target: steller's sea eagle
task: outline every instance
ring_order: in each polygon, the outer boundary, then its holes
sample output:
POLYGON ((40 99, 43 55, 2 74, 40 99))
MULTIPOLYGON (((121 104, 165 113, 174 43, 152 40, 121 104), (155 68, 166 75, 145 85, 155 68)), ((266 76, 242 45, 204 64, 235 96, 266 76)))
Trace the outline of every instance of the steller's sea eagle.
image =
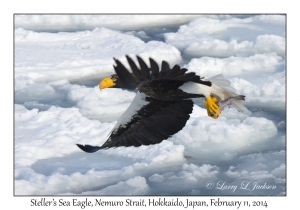
POLYGON ((115 59, 116 64, 114 67, 116 73, 109 78, 104 78, 99 84, 100 90, 107 88, 123 88, 131 90, 138 90, 137 94, 128 108, 119 119, 110 134, 106 142, 101 146, 82 145, 78 144, 76 145, 84 151, 90 153, 96 152, 100 149, 105 149, 113 147, 127 146, 136 146, 157 144, 180 131, 185 125, 191 114, 193 109, 193 103, 192 98, 206 97, 204 103, 207 109, 208 116, 213 117, 215 120, 220 114, 219 106, 223 109, 226 105, 230 104, 241 111, 247 110, 240 101, 244 100, 244 96, 237 95, 230 86, 230 82, 224 79, 222 75, 215 76, 209 79, 204 79, 192 72, 187 73, 187 69, 176 65, 171 69, 166 61, 162 61, 161 70, 156 62, 151 58, 149 58, 150 64, 150 68, 138 55, 137 58, 140 68, 138 68, 134 61, 128 56, 126 57, 132 72, 130 72, 119 60, 115 59))

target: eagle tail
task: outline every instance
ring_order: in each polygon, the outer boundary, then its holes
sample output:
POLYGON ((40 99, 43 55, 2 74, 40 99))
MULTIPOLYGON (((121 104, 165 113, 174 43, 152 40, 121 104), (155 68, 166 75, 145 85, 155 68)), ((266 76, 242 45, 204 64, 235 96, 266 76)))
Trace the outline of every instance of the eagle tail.
POLYGON ((219 74, 206 80, 212 82, 212 84, 222 92, 224 96, 223 100, 226 99, 231 98, 229 97, 235 98, 232 102, 232 107, 242 112, 248 113, 252 113, 243 105, 244 100, 239 100, 237 96, 239 96, 236 92, 236 91, 232 86, 231 88, 231 83, 229 80, 225 79, 223 75, 222 74, 219 74))

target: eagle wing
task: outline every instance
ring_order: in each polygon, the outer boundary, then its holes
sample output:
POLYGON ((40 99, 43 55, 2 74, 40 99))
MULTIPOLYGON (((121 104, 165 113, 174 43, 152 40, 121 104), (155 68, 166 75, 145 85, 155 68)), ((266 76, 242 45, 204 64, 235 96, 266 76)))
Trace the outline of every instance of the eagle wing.
POLYGON ((90 153, 96 152, 100 149, 104 149, 122 146, 126 147, 133 146, 137 147, 143 145, 157 144, 173 135, 179 131, 184 127, 192 112, 193 108, 193 104, 192 100, 184 100, 164 101, 155 99, 148 97, 143 93, 138 92, 132 103, 120 118, 107 140, 102 146, 94 146, 77 144, 78 147, 84 151, 90 153))
POLYGON ((182 81, 182 84, 186 82, 193 82, 206 85, 211 87, 211 82, 207 81, 201 80, 200 76, 197 75, 193 72, 186 73, 187 69, 179 67, 181 66, 176 65, 171 69, 169 65, 166 61, 162 61, 160 72, 159 67, 157 63, 151 58, 149 58, 150 64, 150 69, 147 65, 138 55, 137 58, 140 68, 138 68, 134 61, 126 54, 126 58, 129 64, 133 74, 133 76, 129 71, 118 59, 114 59, 117 65, 114 68, 120 80, 124 84, 124 88, 133 90, 138 89, 147 83, 160 80, 165 80, 182 81))

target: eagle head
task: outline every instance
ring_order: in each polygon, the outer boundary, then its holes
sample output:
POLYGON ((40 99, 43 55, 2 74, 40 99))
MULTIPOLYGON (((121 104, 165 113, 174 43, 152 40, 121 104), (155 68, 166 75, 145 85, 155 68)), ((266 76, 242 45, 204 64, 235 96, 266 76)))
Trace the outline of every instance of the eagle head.
POLYGON ((114 74, 109 77, 102 79, 99 84, 99 89, 101 90, 107 88, 122 88, 122 85, 116 74, 114 74))

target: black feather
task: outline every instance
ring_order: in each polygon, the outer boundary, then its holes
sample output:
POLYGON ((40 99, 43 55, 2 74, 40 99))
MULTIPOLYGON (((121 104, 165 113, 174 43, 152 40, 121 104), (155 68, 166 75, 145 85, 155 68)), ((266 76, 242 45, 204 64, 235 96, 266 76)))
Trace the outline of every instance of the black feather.
POLYGON ((157 63, 151 58, 149 58, 151 68, 153 76, 155 77, 153 78, 157 78, 159 75, 159 67, 157 63))
POLYGON ((99 150, 100 149, 102 148, 98 146, 97 146, 86 145, 76 144, 80 149, 88 153, 93 153, 99 150))
POLYGON ((146 64, 143 60, 144 59, 141 59, 138 55, 137 57, 138 61, 141 69, 142 75, 143 76, 147 79, 151 79, 150 74, 150 70, 146 64))
POLYGON ((189 118, 193 108, 193 102, 190 100, 166 101, 162 101, 151 99, 150 103, 144 106, 139 110, 137 115, 134 115, 130 122, 117 128, 110 136, 107 142, 105 142, 100 148, 107 148, 120 146, 135 146, 135 147, 143 145, 157 144, 173 135, 179 131, 185 126, 186 122, 189 118), (130 137, 127 142, 123 139, 128 137, 130 137), (177 113, 180 112, 180 115, 177 113))
POLYGON ((169 65, 166 61, 162 61, 162 65, 161 70, 159 76, 159 77, 163 78, 161 77, 165 77, 168 76, 171 70, 170 69, 169 65))
POLYGON ((135 89, 137 85, 137 82, 132 75, 123 65, 120 61, 115 59, 117 66, 114 66, 115 71, 117 74, 121 82, 124 86, 124 88, 131 89, 135 89))
POLYGON ((127 60, 135 77, 139 80, 142 80, 141 72, 140 71, 132 59, 127 55, 126 56, 127 60))

